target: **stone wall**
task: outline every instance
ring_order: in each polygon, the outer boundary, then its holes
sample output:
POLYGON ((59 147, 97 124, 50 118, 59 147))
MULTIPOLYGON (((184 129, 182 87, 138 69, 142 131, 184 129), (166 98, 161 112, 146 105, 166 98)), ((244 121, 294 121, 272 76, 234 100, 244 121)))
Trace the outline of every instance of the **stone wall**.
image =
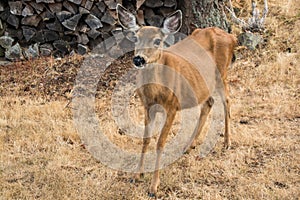
POLYGON ((73 51, 83 55, 108 38, 115 37, 113 42, 103 46, 104 50, 108 50, 113 47, 113 43, 129 43, 125 45, 131 45, 130 41, 126 41, 126 38, 118 38, 118 33, 122 32, 122 28, 118 25, 116 17, 116 4, 120 3, 136 15, 140 25, 146 25, 161 26, 165 17, 169 14, 177 9, 177 0, 96 0, 0 0, 0 57, 4 57, 9 60, 29 59, 39 56, 47 56, 51 55, 58 56, 64 56, 73 51))

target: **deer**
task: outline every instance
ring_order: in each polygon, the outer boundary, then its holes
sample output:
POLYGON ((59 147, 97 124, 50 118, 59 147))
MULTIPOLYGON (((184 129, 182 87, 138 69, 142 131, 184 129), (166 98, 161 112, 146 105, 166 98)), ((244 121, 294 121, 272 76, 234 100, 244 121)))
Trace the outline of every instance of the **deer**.
POLYGON ((150 129, 148 125, 153 119, 150 112, 151 106, 158 104, 162 106, 166 113, 166 117, 165 122, 160 132, 156 146, 156 155, 155 168, 148 194, 151 197, 156 197, 158 187, 160 183, 159 172, 161 157, 177 111, 202 105, 200 115, 195 129, 184 149, 183 152, 188 152, 196 146, 196 141, 204 126, 214 102, 212 94, 218 86, 218 78, 223 86, 221 92, 223 95, 222 102, 224 106, 225 125, 224 144, 225 148, 229 148, 231 144, 230 137, 230 105, 229 88, 227 80, 227 70, 234 57, 234 49, 237 44, 237 40, 235 36, 215 27, 200 29, 196 29, 186 38, 169 47, 165 48, 164 43, 167 37, 176 33, 180 30, 182 23, 182 12, 178 10, 170 15, 164 20, 162 28, 151 26, 143 26, 141 27, 137 24, 135 15, 130 12, 119 3, 116 8, 119 23, 123 28, 133 32, 135 45, 133 61, 134 66, 139 69, 146 68, 150 65, 161 65, 166 66, 173 71, 179 74, 186 80, 192 89, 194 94, 194 101, 190 101, 184 85, 181 81, 175 78, 172 73, 168 74, 164 69, 158 71, 154 69, 147 72, 147 76, 151 76, 152 79, 157 80, 163 79, 176 87, 169 89, 159 84, 147 84, 137 89, 137 92, 142 101, 145 112, 145 117, 144 122, 145 126, 141 156, 138 166, 137 171, 134 175, 134 180, 139 180, 143 175, 145 154, 150 142, 150 129), (180 55, 184 53, 187 57, 189 53, 196 57, 189 60, 180 55), (201 63, 202 61, 206 63, 200 70, 196 68, 197 63, 201 63), (187 102, 182 103, 182 99, 186 99, 187 102), (173 89, 177 91, 175 96, 173 89))

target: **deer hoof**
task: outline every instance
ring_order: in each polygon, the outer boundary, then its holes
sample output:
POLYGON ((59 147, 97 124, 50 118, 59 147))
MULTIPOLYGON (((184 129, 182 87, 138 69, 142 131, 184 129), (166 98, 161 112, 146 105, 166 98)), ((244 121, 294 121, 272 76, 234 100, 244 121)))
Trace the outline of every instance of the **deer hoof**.
POLYGON ((196 148, 196 144, 195 146, 194 142, 190 145, 188 145, 184 148, 183 153, 185 154, 189 154, 191 151, 192 150, 196 148))
POLYGON ((142 173, 138 173, 136 174, 135 174, 133 178, 130 179, 130 183, 133 183, 140 182, 140 179, 144 177, 144 174, 142 173))
POLYGON ((134 178, 130 178, 129 182, 131 183, 135 183, 136 181, 136 179, 134 178))
POLYGON ((184 154, 189 154, 190 153, 192 149, 191 148, 187 148, 186 150, 186 147, 183 151, 184 154))
POLYGON ((186 146, 183 150, 183 154, 189 154, 189 148, 186 148, 186 146))
POLYGON ((156 194, 151 192, 148 192, 148 196, 151 198, 156 198, 156 194))
POLYGON ((160 183, 160 182, 159 178, 157 181, 154 181, 152 180, 151 186, 150 186, 148 194, 149 197, 156 197, 157 191, 157 189, 160 183))
POLYGON ((227 150, 229 150, 231 146, 231 142, 229 141, 225 141, 224 144, 224 148, 227 150))

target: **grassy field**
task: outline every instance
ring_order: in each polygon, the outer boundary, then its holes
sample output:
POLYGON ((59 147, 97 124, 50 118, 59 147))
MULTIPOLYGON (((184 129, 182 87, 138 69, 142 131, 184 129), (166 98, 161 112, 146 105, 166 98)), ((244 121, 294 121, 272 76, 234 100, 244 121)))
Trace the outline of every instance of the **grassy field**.
MULTIPOLYGON (((300 2, 295 0, 280 3, 274 0, 269 0, 270 11, 266 23, 265 42, 258 50, 252 51, 239 47, 236 52, 237 60, 228 73, 231 88, 232 108, 232 148, 226 151, 222 150, 222 140, 220 139, 214 151, 199 161, 194 158, 198 153, 198 148, 161 171, 161 183, 158 193, 158 199, 296 199, 300 198, 300 52, 300 2)), ((59 60, 44 58, 29 62, 22 62, 0 68, 0 199, 148 199, 147 192, 153 174, 147 173, 142 181, 137 183, 129 183, 131 174, 113 170, 101 164, 84 148, 73 123, 72 104, 68 105, 75 75, 83 58, 77 56, 59 60)), ((104 98, 114 83, 110 81, 107 87, 101 89, 97 107, 99 114, 107 112, 107 98, 104 98)), ((126 147, 124 136, 120 134, 115 126, 108 130, 120 145, 126 147)), ((121 69, 129 64, 127 60, 117 62, 113 68, 121 69)), ((241 11, 243 17, 249 12, 250 5, 248 0, 246 9, 241 11)))

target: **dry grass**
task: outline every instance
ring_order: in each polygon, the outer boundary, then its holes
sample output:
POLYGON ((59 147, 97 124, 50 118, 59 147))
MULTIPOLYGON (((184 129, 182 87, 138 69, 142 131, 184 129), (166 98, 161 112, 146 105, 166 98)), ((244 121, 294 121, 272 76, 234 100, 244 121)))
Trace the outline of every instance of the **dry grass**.
MULTIPOLYGON (((200 161, 195 160, 197 149, 186 155, 167 168, 161 171, 161 183, 158 194, 159 199, 299 199, 300 193, 300 136, 299 132, 300 124, 300 51, 300 6, 298 1, 289 1, 283 4, 274 0, 269 1, 270 13, 267 21, 266 42, 260 49, 253 52, 240 48, 237 52, 237 61, 230 71, 230 78, 232 105, 232 114, 233 148, 227 151, 223 151, 221 141, 217 144, 215 151, 200 161)), ((46 74, 62 62, 40 60, 30 63, 32 71, 26 72, 10 70, 0 75, 0 199, 148 199, 146 192, 151 180, 151 174, 146 174, 142 182, 133 184, 128 182, 131 175, 111 170, 95 160, 86 150, 82 144, 74 127, 70 108, 64 108, 68 102, 67 98, 57 98, 58 95, 47 95, 48 90, 31 88, 30 92, 23 87, 30 82, 39 81, 31 85, 42 84, 46 74), (46 65, 46 71, 35 70, 37 65, 46 65), (14 81, 7 82, 12 76, 14 81), (34 78, 29 79, 31 73, 34 78)), ((112 125, 111 134, 119 138, 127 136, 119 136, 118 129, 112 125)), ((56 86, 57 93, 67 97, 69 90, 61 90, 56 86)), ((99 113, 108 109, 99 104, 99 113)), ((16 67, 21 68, 29 64, 19 63, 16 67)), ((127 144, 121 139, 117 141, 121 146, 127 144)), ((58 85, 62 87, 63 82, 52 82, 58 85)))

